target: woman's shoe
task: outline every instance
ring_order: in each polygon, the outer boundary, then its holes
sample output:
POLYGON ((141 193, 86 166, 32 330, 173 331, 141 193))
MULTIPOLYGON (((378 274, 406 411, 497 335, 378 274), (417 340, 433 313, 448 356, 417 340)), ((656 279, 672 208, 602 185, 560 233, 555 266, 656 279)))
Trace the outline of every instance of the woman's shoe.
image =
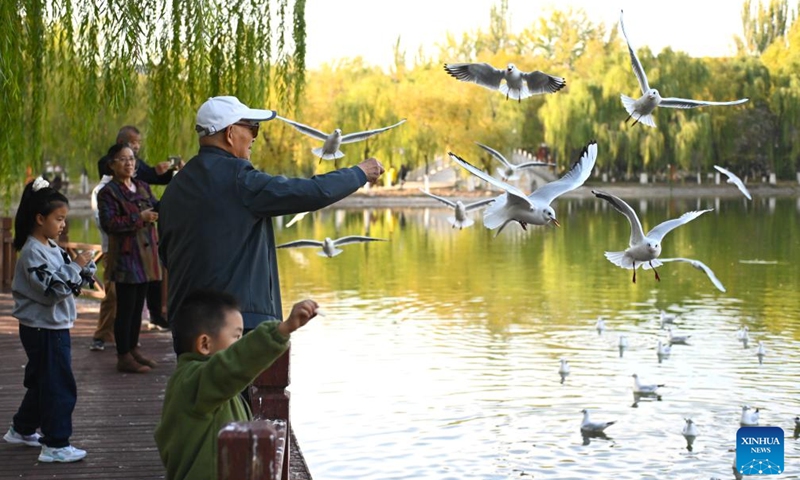
POLYGON ((150 371, 150 367, 149 366, 138 363, 131 353, 129 353, 118 355, 117 370, 121 372, 132 373, 146 373, 150 371))
POLYGON ((151 368, 155 368, 157 366, 157 362, 142 355, 137 347, 130 352, 133 357, 137 363, 147 366, 151 368))

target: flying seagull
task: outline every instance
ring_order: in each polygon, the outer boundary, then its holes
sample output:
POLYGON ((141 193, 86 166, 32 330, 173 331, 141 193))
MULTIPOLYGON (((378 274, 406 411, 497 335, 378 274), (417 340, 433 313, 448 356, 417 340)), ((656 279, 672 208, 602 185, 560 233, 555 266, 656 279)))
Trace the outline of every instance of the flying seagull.
POLYGON ((453 63, 444 65, 445 71, 456 79, 467 82, 472 82, 489 89, 499 91, 506 96, 506 100, 515 98, 519 103, 523 99, 535 95, 549 93, 555 93, 566 85, 565 79, 547 74, 540 71, 526 72, 520 71, 513 63, 509 63, 504 70, 498 69, 486 63, 453 63), (505 83, 501 84, 504 79, 505 83))
POLYGON ((477 145, 486 151, 496 159, 502 163, 504 168, 498 170, 503 181, 507 181, 510 179, 518 178, 517 173, 520 170, 533 167, 542 166, 556 166, 552 163, 534 161, 517 164, 513 164, 508 160, 498 151, 490 147, 476 142, 477 145))
POLYGON ((289 124, 303 134, 324 142, 322 148, 313 148, 312 153, 316 156, 320 157, 320 160, 333 160, 341 158, 345 156, 339 149, 341 145, 361 141, 366 139, 372 136, 394 128, 407 121, 404 119, 397 123, 387 127, 342 135, 341 129, 335 129, 330 135, 303 124, 278 116, 275 117, 289 124))
POLYGON ((495 201, 495 198, 490 198, 477 201, 466 205, 460 200, 453 201, 449 199, 435 195, 423 189, 419 189, 422 193, 443 203, 454 209, 454 216, 448 217, 447 220, 452 226, 452 228, 457 228, 462 229, 470 226, 474 224, 473 220, 467 217, 466 213, 470 211, 487 205, 495 201))
POLYGON ((621 11, 620 16, 620 26, 626 41, 629 52, 634 73, 639 83, 643 95, 635 100, 625 95, 621 95, 621 100, 624 107, 629 114, 625 122, 634 117, 634 125, 638 122, 652 127, 656 126, 651 113, 659 106, 671 108, 686 109, 707 106, 736 105, 748 102, 748 98, 727 102, 721 102, 703 101, 671 97, 662 98, 658 90, 650 87, 644 70, 626 34, 621 11))
POLYGON ((379 241, 387 241, 384 239, 375 238, 363 236, 346 236, 333 240, 327 236, 324 241, 310 240, 304 239, 286 243, 276 246, 276 248, 318 247, 321 247, 321 251, 317 252, 318 255, 325 256, 330 258, 340 254, 342 250, 335 247, 356 243, 379 241))
POLYGON ((695 268, 704 272, 717 289, 723 292, 727 291, 721 282, 710 268, 701 261, 687 258, 662 258, 658 260, 663 263, 674 262, 683 262, 691 264, 695 268))
POLYGON ((636 268, 645 264, 654 270, 656 280, 661 281, 656 268, 662 263, 657 259, 661 252, 661 243, 665 235, 674 229, 691 221, 704 213, 711 211, 711 209, 684 213, 681 217, 663 222, 652 229, 645 235, 638 217, 633 209, 623 200, 613 195, 600 191, 591 191, 597 197, 607 201, 618 211, 627 217, 631 227, 631 233, 628 250, 613 252, 605 252, 606 258, 612 263, 624 269, 633 269, 633 283, 636 283, 636 268))
POLYGON ((608 427, 616 423, 616 421, 604 422, 592 422, 589 417, 589 413, 587 409, 580 410, 583 414, 583 417, 580 428, 581 432, 588 433, 597 433, 602 432, 608 427))
POLYGON ((726 169, 716 165, 713 167, 720 172, 728 177, 727 183, 734 184, 742 193, 748 200, 753 200, 748 190, 741 179, 738 176, 726 169))
POLYGON ((516 221, 527 231, 527 224, 546 225, 551 222, 557 226, 561 226, 556 218, 555 211, 549 204, 559 196, 580 187, 589 177, 594 167, 597 155, 597 146, 596 141, 591 141, 583 150, 580 158, 564 176, 557 180, 543 185, 527 196, 519 189, 496 178, 477 168, 451 152, 449 156, 457 163, 474 175, 504 190, 504 194, 498 197, 494 203, 484 212, 484 225, 490 229, 499 228, 496 237, 508 223, 516 221))

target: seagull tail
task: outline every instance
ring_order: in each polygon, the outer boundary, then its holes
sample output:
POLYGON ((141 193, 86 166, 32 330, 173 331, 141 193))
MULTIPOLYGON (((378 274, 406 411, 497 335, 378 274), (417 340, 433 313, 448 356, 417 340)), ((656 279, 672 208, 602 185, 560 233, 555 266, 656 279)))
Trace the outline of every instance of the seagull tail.
POLYGON ((646 262, 642 264, 642 268, 645 270, 650 270, 651 268, 651 263, 653 268, 657 268, 663 265, 663 263, 656 259, 654 259, 649 262, 646 262))
POLYGON ((491 229, 497 228, 504 224, 508 219, 503 213, 502 211, 507 202, 507 194, 504 194, 495 200, 484 212, 483 222, 486 228, 491 229))
POLYGON ((458 221, 454 216, 449 216, 451 217, 447 217, 447 221, 455 228, 459 228, 460 229, 472 226, 475 222, 471 219, 466 219, 462 221, 458 221))
MULTIPOLYGON (((334 257, 342 253, 344 251, 340 249, 334 249, 331 255, 331 257, 334 257)), ((319 251, 318 250, 317 255, 325 257, 325 256, 329 256, 323 251, 319 251)))
POLYGON ((322 147, 319 148, 313 148, 312 151, 315 157, 319 157, 323 160, 335 160, 346 156, 339 150, 333 153, 324 153, 322 147))
POLYGON ((612 263, 620 268, 629 269, 633 269, 633 263, 631 259, 625 256, 625 251, 618 251, 616 252, 605 252, 605 257, 612 263))
POLYGON ((523 81, 523 86, 521 90, 514 89, 510 89, 506 83, 501 84, 498 89, 502 94, 510 99, 516 100, 520 100, 531 96, 526 86, 523 81))
POLYGON ((638 115, 635 111, 635 99, 621 94, 620 97, 623 105, 625 109, 634 120, 638 122, 652 127, 657 127, 651 114, 643 115, 638 115))

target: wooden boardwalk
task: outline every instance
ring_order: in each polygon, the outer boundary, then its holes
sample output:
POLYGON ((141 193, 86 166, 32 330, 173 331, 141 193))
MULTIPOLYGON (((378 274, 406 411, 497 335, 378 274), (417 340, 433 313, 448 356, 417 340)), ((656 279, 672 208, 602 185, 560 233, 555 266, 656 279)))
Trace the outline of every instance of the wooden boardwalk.
MULTIPOLYGON (((77 447, 87 450, 88 454, 84 460, 73 464, 47 464, 38 462, 39 448, 8 444, 0 439, 0 479, 20 478, 33 479, 162 479, 166 476, 152 435, 160 416, 166 383, 176 364, 169 332, 141 332, 142 351, 159 363, 157 368, 146 374, 121 374, 115 370, 116 354, 114 347, 107 345, 105 352, 93 352, 88 349, 97 319, 98 302, 78 300, 78 321, 71 332, 73 369, 78 387, 78 400, 73 416, 73 435, 70 441, 77 447)), ((10 294, 0 294, 0 392, 0 436, 7 430, 24 394, 22 382, 26 357, 18 336, 18 322, 10 316, 13 303, 10 294)), ((291 444, 291 478, 298 480, 310 479, 304 460, 293 437, 291 444)))

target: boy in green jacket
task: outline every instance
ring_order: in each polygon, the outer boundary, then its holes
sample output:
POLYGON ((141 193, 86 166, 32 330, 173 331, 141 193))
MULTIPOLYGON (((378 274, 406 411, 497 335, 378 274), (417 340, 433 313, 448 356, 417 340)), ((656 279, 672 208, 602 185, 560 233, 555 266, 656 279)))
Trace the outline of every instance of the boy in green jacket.
POLYGON ((252 420, 252 412, 240 395, 262 371, 269 367, 287 348, 290 334, 304 325, 317 314, 317 304, 308 299, 294 305, 288 318, 282 322, 264 322, 243 337, 243 320, 236 299, 229 294, 217 291, 199 290, 188 295, 172 319, 178 358, 177 366, 167 385, 161 420, 155 431, 155 440, 169 480, 184 480, 216 479, 217 469, 217 438, 219 430, 231 422, 252 420))

